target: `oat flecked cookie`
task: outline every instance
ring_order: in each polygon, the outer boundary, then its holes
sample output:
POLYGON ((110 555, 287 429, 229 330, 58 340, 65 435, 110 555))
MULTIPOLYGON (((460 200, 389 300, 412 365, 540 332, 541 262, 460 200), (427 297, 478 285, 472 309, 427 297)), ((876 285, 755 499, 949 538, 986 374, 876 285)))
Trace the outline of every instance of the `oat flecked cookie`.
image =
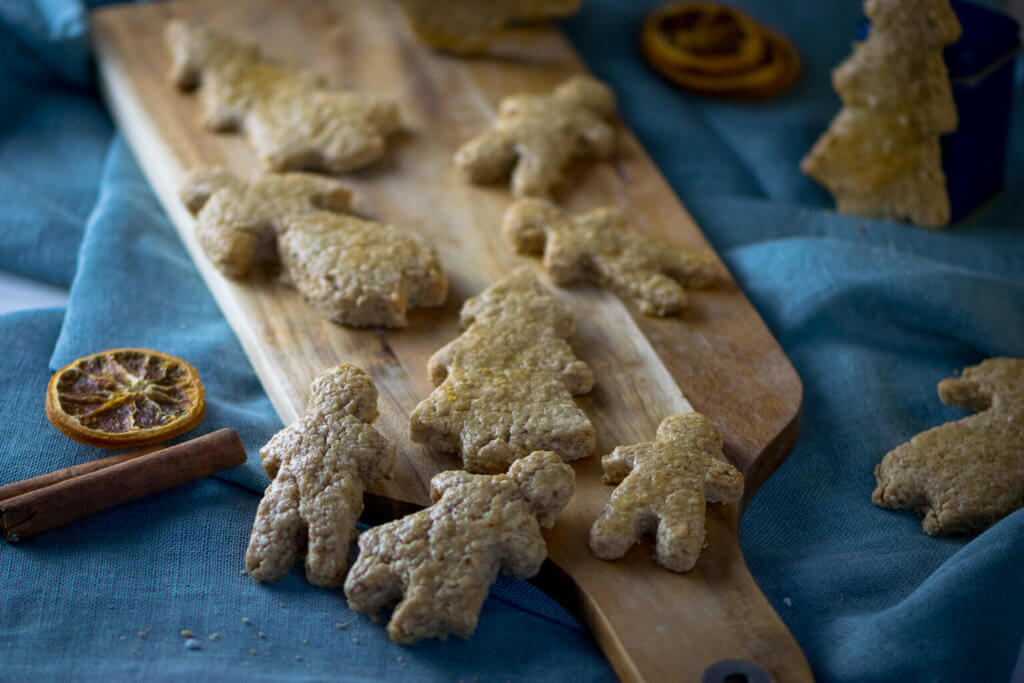
POLYGON ((567 286, 580 281, 588 281, 611 290, 636 302, 644 313, 660 316, 672 315, 682 309, 687 299, 683 287, 696 288, 708 287, 724 277, 711 251, 686 249, 661 242, 630 229, 627 217, 617 209, 605 207, 577 216, 566 215, 551 201, 540 199, 523 199, 513 203, 505 214, 503 229, 506 240, 518 254, 543 255, 544 269, 558 285, 567 286))
POLYGON ((359 556, 344 584, 350 608, 372 616, 397 602, 386 630, 393 641, 408 644, 426 638, 446 638, 450 633, 467 639, 476 629, 479 612, 500 570, 520 578, 535 576, 548 553, 540 526, 551 527, 574 491, 574 471, 553 452, 536 452, 514 463, 506 475, 473 475, 460 470, 439 473, 431 481, 433 505, 421 511, 364 532, 359 536, 359 556))
POLYGON ((408 309, 441 305, 447 297, 447 282, 436 251, 421 239, 391 226, 341 214, 349 207, 350 193, 335 180, 307 173, 268 174, 248 182, 218 167, 200 167, 190 172, 180 191, 181 200, 197 216, 197 237, 208 258, 228 277, 243 278, 253 271, 267 271, 283 266, 284 276, 321 315, 340 324, 359 327, 367 326, 404 327, 408 309))
POLYGON ((592 77, 578 76, 569 79, 549 94, 535 95, 525 94, 513 95, 503 100, 491 129, 480 134, 462 146, 455 155, 455 163, 469 181, 475 183, 496 183, 511 175, 511 190, 516 197, 532 196, 545 197, 562 179, 566 168, 575 157, 608 158, 615 149, 615 128, 607 121, 615 113, 615 99, 610 89, 592 77))
POLYGON ((305 553, 306 578, 311 584, 328 587, 341 587, 347 569, 350 549, 356 534, 356 523, 363 509, 364 485, 391 475, 396 450, 370 425, 377 417, 377 391, 368 375, 354 366, 342 365, 328 370, 312 382, 307 415, 276 434, 260 451, 263 466, 272 480, 258 508, 245 558, 248 573, 259 582, 276 582, 285 576, 300 554, 305 553))
POLYGON ((462 334, 433 355, 428 364, 428 374, 437 387, 410 415, 411 439, 438 451, 460 454, 466 469, 472 472, 503 472, 516 460, 536 450, 553 450, 568 461, 589 456, 597 444, 593 425, 571 397, 589 392, 594 384, 591 369, 575 356, 567 340, 576 331, 573 316, 541 285, 531 268, 522 267, 464 304, 461 313, 462 334))
POLYGON ((737 469, 725 462, 722 452, 722 437, 707 417, 697 413, 667 417, 659 426, 656 441, 629 446, 620 446, 602 459, 606 483, 620 483, 590 531, 590 548, 597 557, 610 560, 621 557, 637 542, 641 534, 655 534, 655 559, 661 567, 682 573, 693 568, 705 543, 705 523, 706 503, 735 503, 741 498, 743 491, 743 476, 737 469))
POLYGON ((802 170, 824 185, 835 197, 840 212, 881 218, 906 219, 927 227, 939 227, 950 221, 950 205, 942 166, 940 136, 956 129, 958 119, 947 70, 943 58, 943 47, 958 40, 961 28, 948 0, 868 0, 863 4, 872 26, 867 40, 856 45, 853 55, 833 70, 833 84, 845 105, 801 163, 802 170))
POLYGON ((571 15, 578 10, 582 0, 450 0, 440 3, 435 0, 398 0, 413 31, 420 40, 437 49, 462 54, 472 54, 484 51, 499 30, 514 20, 534 21, 571 15))
POLYGON ((914 510, 921 516, 924 531, 930 535, 978 533, 1021 507, 1024 500, 1024 359, 1004 358, 985 359, 981 364, 966 368, 960 378, 944 379, 938 386, 939 397, 944 404, 963 406, 979 413, 929 429, 888 453, 875 469, 877 487, 871 496, 874 503, 882 507, 914 510))
POLYGON ((241 130, 265 164, 274 171, 303 170, 338 173, 364 166, 375 161, 386 152, 386 137, 400 126, 397 107, 392 103, 366 93, 329 89, 321 77, 308 71, 278 67, 261 61, 259 47, 238 41, 202 26, 173 21, 166 28, 165 37, 171 56, 171 81, 181 89, 187 91, 199 88, 203 121, 209 128, 219 131, 241 130))

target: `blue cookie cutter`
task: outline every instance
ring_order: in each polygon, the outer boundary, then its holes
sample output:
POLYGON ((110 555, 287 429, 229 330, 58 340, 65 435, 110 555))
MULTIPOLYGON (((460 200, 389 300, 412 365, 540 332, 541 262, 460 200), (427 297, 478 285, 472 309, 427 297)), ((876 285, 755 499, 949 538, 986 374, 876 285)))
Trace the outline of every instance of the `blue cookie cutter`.
MULTIPOLYGON (((1006 152, 1012 102, 1015 58, 1020 49, 1020 26, 1016 20, 996 10, 959 0, 952 0, 951 5, 961 24, 963 31, 959 40, 945 49, 944 58, 948 68, 959 121, 957 130, 941 138, 943 165, 951 207, 951 220, 957 221, 1003 190, 1004 184, 1006 152)), ((870 22, 865 19, 858 28, 856 39, 862 42, 870 31, 870 22)))

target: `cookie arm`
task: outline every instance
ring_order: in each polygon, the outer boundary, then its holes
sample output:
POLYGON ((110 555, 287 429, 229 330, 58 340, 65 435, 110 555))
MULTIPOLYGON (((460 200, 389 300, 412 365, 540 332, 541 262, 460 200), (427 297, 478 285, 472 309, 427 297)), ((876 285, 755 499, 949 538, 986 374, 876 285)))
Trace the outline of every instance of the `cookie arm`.
POLYGON ((616 484, 622 481, 632 470, 634 466, 642 445, 635 445, 631 446, 619 446, 602 458, 602 465, 604 472, 603 482, 607 484, 616 484))
POLYGON ((229 187, 241 190, 245 183, 241 179, 222 167, 210 166, 202 166, 191 169, 188 173, 179 191, 179 197, 183 203, 193 215, 197 214, 203 207, 213 193, 222 188, 229 187))
POLYGON ((434 503, 439 501, 447 490, 453 487, 471 483, 473 479, 473 475, 465 471, 459 470, 450 470, 435 475, 431 480, 431 496, 434 503))
POLYGON ((668 248, 663 251, 662 267, 665 273, 684 286, 690 288, 706 288, 723 281, 725 277, 720 266, 712 253, 707 250, 694 250, 683 248, 668 248))
POLYGON ((456 152, 455 163, 469 182, 477 184, 498 182, 508 175, 515 164, 517 156, 513 139, 502 131, 487 130, 466 143, 456 152))
POLYGON ((502 231, 506 241, 518 254, 538 255, 543 254, 547 237, 547 233, 562 216, 561 210, 550 201, 541 199, 524 199, 513 202, 504 215, 502 231))
POLYGON ((965 377, 943 379, 938 386, 938 395, 943 404, 958 406, 977 411, 985 410, 991 406, 991 395, 981 384, 965 377))
POLYGON ((707 472, 705 480, 706 488, 706 500, 710 503, 734 503, 739 501, 742 496, 744 487, 744 479, 742 474, 738 469, 716 457, 712 457, 707 472))
POLYGON ((527 579, 536 575, 547 557, 547 548, 538 524, 528 512, 521 523, 515 530, 506 534, 502 544, 501 566, 504 571, 518 578, 527 579))

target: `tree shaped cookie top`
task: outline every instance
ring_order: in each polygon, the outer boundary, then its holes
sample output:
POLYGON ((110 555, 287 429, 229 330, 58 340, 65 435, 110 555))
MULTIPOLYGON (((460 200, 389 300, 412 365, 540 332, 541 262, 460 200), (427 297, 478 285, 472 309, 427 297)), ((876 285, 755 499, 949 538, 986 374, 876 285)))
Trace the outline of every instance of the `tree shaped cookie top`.
POLYGON ((503 230, 506 240, 520 254, 543 255, 544 268, 556 284, 565 286, 581 281, 588 281, 612 290, 625 298, 635 301, 644 313, 663 316, 678 312, 685 305, 686 297, 683 287, 699 288, 711 285, 722 277, 721 270, 710 250, 699 251, 672 246, 631 230, 625 215, 615 208, 600 208, 579 216, 568 216, 548 200, 525 199, 514 202, 505 214, 503 230))
POLYGON ((475 472, 504 472, 511 463, 535 450, 554 450, 567 461, 589 456, 596 445, 593 425, 571 397, 591 391, 594 379, 588 366, 576 357, 567 341, 576 328, 572 315, 542 287, 531 269, 524 266, 465 303, 461 312, 462 335, 435 353, 427 365, 430 378, 437 386, 430 396, 419 404, 410 416, 411 438, 437 451, 460 453, 466 469, 475 472))
POLYGON ((915 510, 921 516, 924 531, 931 535, 979 532, 1022 506, 1024 499, 1024 359, 992 358, 964 370, 962 377, 943 380, 938 387, 939 398, 947 405, 959 405, 979 412, 973 415, 929 429, 888 453, 875 469, 877 485, 872 497, 874 503, 882 507, 915 510))
POLYGON ((328 588, 341 586, 348 566, 349 551, 356 534, 356 523, 363 509, 364 485, 390 475, 396 451, 370 424, 377 418, 377 392, 368 375, 354 366, 342 365, 329 370, 312 382, 307 416, 276 434, 260 451, 262 462, 272 482, 265 492, 256 515, 245 560, 250 575, 259 582, 280 581, 304 551, 307 581, 328 588))
POLYGON ((569 15, 577 11, 582 0, 447 0, 443 4, 430 0, 398 0, 413 31, 420 40, 437 49, 464 54, 469 54, 483 51, 501 28, 513 20, 538 20, 569 15))
POLYGON ((391 226, 337 213, 348 209, 350 193, 335 180, 305 173, 268 174, 247 182, 221 168, 199 168, 191 171, 180 192, 183 203, 197 215, 196 235, 208 258, 228 277, 242 278, 254 270, 269 270, 283 265, 285 277, 322 316, 343 325, 405 327, 407 309, 442 305, 447 295, 447 281, 435 250, 419 238, 391 226))
POLYGON ((514 95, 503 100, 491 130, 485 131, 461 147, 455 155, 455 163, 470 181, 476 183, 495 183, 511 175, 512 191, 515 196, 546 196, 561 179, 568 164, 576 157, 606 158, 613 152, 615 143, 614 129, 608 121, 615 111, 614 95, 606 86, 593 78, 577 76, 566 81, 551 94, 539 95, 514 95))
POLYGON ((905 219, 930 227, 938 227, 950 221, 950 207, 941 160, 940 135, 956 130, 957 115, 942 49, 958 39, 961 28, 947 0, 866 0, 864 9, 871 21, 871 31, 866 41, 857 45, 853 55, 833 71, 833 83, 845 106, 802 162, 801 168, 832 191, 841 212, 884 218, 905 219))
POLYGON ((664 568, 679 572, 687 571, 694 566, 704 545, 706 503, 734 503, 742 497, 743 475, 723 460, 722 438, 709 419, 697 412, 667 418, 660 424, 655 442, 619 447, 602 459, 606 483, 620 483, 600 516, 591 528, 590 545, 593 554, 603 559, 615 559, 623 556, 638 540, 641 534, 655 534, 655 560, 664 568))
POLYGON ((540 526, 550 527, 574 492, 574 471, 552 452, 536 452, 514 463, 506 475, 474 475, 461 471, 449 471, 436 475, 431 482, 433 505, 414 514, 368 530, 359 536, 359 556, 344 584, 350 608, 372 616, 397 602, 387 629, 393 641, 407 644, 426 638, 446 638, 450 633, 467 639, 476 629, 479 612, 500 570, 520 578, 535 576, 548 553, 540 526))
POLYGON ((206 28, 175 21, 168 24, 165 35, 172 59, 171 79, 180 89, 189 90, 200 87, 204 123, 213 130, 242 130, 257 153, 271 170, 307 170, 339 173, 369 164, 386 152, 386 136, 400 126, 395 105, 370 94, 327 89, 322 78, 308 71, 282 68, 261 62, 258 46, 240 42, 206 28))

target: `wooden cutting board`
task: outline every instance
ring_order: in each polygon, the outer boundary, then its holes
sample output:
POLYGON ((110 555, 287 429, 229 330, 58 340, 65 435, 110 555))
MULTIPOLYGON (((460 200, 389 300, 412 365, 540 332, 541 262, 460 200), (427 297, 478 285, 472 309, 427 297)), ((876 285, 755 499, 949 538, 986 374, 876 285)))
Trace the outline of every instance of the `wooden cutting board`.
MULTIPOLYGON (((397 445, 399 457, 392 480, 374 489, 376 503, 429 504, 428 481, 434 473, 460 465, 456 458, 431 453, 408 440, 408 414, 431 390, 425 364, 433 352, 458 335, 457 314, 461 303, 522 262, 504 246, 498 227, 510 197, 504 187, 480 188, 461 182, 450 161, 459 144, 488 125, 502 96, 521 91, 545 92, 584 67, 562 35, 552 27, 517 28, 506 33, 490 58, 462 59, 435 54, 412 39, 397 8, 385 0, 301 0, 297 2, 186 0, 180 2, 102 8, 91 15, 101 80, 109 106, 200 271, 246 351, 281 419, 289 423, 303 414, 308 383, 326 367, 348 361, 368 369, 380 390, 380 430, 397 445), (224 278, 207 262, 194 237, 193 221, 175 196, 187 167, 216 162, 249 177, 260 167, 241 136, 210 133, 199 126, 197 98, 173 90, 166 78, 169 65, 161 34, 166 21, 180 16, 260 43, 268 59, 317 70, 337 85, 388 95, 399 103, 405 127, 386 160, 344 179, 357 194, 356 211, 421 234, 436 245, 451 282, 451 296, 445 308, 413 312, 408 328, 398 331, 345 329, 322 320, 291 290, 271 282, 236 282, 224 278)), ((732 284, 691 296, 691 305, 682 318, 655 319, 629 309, 610 293, 587 287, 557 291, 575 313, 580 327, 573 348, 594 370, 596 389, 579 400, 598 430, 598 455, 575 465, 579 490, 547 538, 551 559, 537 582, 586 622, 621 679, 699 681, 706 670, 722 660, 742 660, 763 668, 779 681, 812 680, 799 647, 756 586, 745 565, 736 533, 741 506, 709 506, 708 545, 694 571, 680 575, 656 567, 646 542, 615 563, 594 559, 587 547, 588 529, 612 491, 600 482, 600 456, 618 445, 651 440, 664 416, 695 409, 709 415, 725 435, 727 456, 746 473, 745 502, 788 453, 797 436, 802 390, 798 376, 743 293, 732 284)), ((638 229, 685 246, 707 247, 704 237, 633 136, 622 127, 619 153, 613 163, 579 164, 558 200, 574 212, 612 203, 629 210, 638 229)), ((714 668, 706 680, 729 680, 742 664, 714 668)), ((369 514, 394 514, 407 505, 376 505, 369 514)))

